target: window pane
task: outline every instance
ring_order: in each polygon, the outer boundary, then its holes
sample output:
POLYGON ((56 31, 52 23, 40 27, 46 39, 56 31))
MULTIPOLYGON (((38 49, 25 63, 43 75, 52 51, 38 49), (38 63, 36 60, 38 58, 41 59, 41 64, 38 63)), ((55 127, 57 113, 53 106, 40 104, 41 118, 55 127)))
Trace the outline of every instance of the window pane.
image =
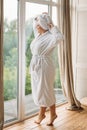
MULTIPOLYGON (((55 86, 54 91, 55 89, 56 102, 59 103, 65 101, 65 98, 62 91, 60 79, 60 73, 58 61, 58 48, 55 48, 54 53, 54 61, 56 69, 55 83, 55 86)), ((57 7, 53 6, 52 9, 52 18, 54 25, 57 25, 58 27, 58 18, 57 7)))
POLYGON ((51 0, 54 2, 58 2, 58 0, 51 0))
POLYGON ((5 122, 9 122, 14 120, 17 119, 17 89, 18 85, 17 83, 18 77, 17 73, 18 75, 18 37, 17 20, 17 11, 18 1, 16 0, 4 0, 4 38, 3 36, 4 42, 4 49, 3 47, 4 51, 4 110, 5 122))
POLYGON ((58 25, 58 16, 57 11, 57 7, 53 6, 52 9, 52 18, 54 25, 58 25))
POLYGON ((26 46, 26 55, 25 53, 26 57, 26 77, 25 92, 25 115, 27 115, 34 114, 38 109, 38 107, 36 107, 33 101, 31 93, 31 81, 29 72, 29 68, 31 57, 30 45, 32 40, 33 40, 34 36, 32 26, 32 18, 39 14, 41 14, 43 12, 48 12, 48 5, 44 5, 32 3, 26 2, 26 17, 25 26, 25 30, 26 46))

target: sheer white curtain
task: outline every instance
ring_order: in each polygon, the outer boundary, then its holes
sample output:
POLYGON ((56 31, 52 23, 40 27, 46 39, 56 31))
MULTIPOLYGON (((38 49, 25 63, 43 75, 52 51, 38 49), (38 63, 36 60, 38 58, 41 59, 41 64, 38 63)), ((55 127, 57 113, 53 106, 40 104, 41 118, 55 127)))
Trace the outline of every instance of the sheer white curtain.
POLYGON ((59 64, 60 70, 61 84, 65 95, 70 105, 68 108, 68 109, 73 110, 77 110, 81 108, 80 106, 80 102, 76 99, 74 88, 73 72, 72 63, 72 50, 71 46, 72 48, 71 34, 72 30, 71 29, 71 16, 73 15, 70 15, 71 10, 70 5, 70 0, 60 0, 60 12, 58 12, 60 16, 59 19, 60 23, 59 27, 60 25, 61 30, 64 35, 64 42, 61 44, 59 44, 58 48, 59 64))
POLYGON ((4 129, 3 128, 4 120, 4 99, 3 96, 4 98, 3 91, 3 0, 0 0, 0 130, 4 129))

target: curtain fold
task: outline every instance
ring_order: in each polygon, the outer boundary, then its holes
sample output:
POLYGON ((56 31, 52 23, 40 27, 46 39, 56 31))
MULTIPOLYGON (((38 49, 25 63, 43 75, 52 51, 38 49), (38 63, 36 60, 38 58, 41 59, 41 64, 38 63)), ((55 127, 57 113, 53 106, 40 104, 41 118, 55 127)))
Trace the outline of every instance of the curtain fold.
POLYGON ((4 102, 3 89, 3 0, 0 0, 0 130, 4 129, 3 128, 4 120, 4 102))
POLYGON ((61 30, 64 35, 64 39, 63 43, 59 44, 58 49, 58 55, 59 61, 60 73, 61 83, 63 90, 64 93, 70 105, 69 109, 74 110, 78 110, 76 109, 81 108, 80 105, 81 107, 80 103, 76 98, 74 90, 73 72, 72 63, 72 47, 71 49, 72 44, 71 41, 72 43, 71 38, 71 20, 70 11, 71 13, 70 6, 70 0, 60 0, 60 10, 59 14, 60 18, 60 25, 59 25, 61 30))

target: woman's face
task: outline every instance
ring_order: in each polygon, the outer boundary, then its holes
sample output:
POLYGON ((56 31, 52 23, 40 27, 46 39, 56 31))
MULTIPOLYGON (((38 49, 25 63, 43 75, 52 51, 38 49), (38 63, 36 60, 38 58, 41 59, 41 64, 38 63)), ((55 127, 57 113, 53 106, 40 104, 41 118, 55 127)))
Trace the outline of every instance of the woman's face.
POLYGON ((41 34, 44 30, 40 25, 37 25, 36 28, 39 34, 40 33, 41 34))
POLYGON ((45 32, 47 30, 45 30, 38 24, 39 22, 39 18, 37 16, 35 19, 35 27, 39 34, 40 33, 41 34, 45 32))

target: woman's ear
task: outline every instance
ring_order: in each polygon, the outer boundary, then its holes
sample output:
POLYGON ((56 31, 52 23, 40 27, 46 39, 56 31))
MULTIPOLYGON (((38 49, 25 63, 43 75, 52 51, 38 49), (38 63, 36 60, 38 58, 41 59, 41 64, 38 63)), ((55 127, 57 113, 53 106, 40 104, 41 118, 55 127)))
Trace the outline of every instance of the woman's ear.
POLYGON ((55 26, 51 23, 49 24, 48 25, 50 29, 54 27, 55 26))

